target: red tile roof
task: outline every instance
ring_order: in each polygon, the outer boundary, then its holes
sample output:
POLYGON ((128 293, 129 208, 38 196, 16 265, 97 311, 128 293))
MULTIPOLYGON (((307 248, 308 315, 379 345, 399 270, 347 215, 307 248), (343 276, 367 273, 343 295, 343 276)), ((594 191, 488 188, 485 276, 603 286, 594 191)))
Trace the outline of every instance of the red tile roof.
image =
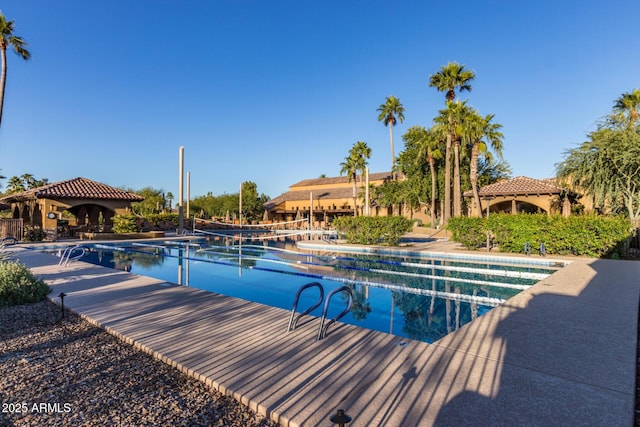
POLYGON ((9 202, 25 200, 37 198, 40 199, 46 198, 53 199, 86 199, 109 200, 120 200, 136 202, 144 200, 144 197, 138 195, 127 191, 81 177, 53 183, 4 197, 0 201, 9 202))
MULTIPOLYGON (((515 178, 501 181, 482 187, 479 191, 479 196, 516 195, 527 195, 550 194, 561 194, 567 192, 567 189, 557 186, 554 179, 547 179, 541 180, 522 176, 515 178)), ((472 197, 472 191, 467 191, 464 195, 468 197, 472 197)))
MULTIPOLYGON (((289 187, 300 187, 318 185, 338 184, 349 183, 349 176, 340 176, 338 177, 332 177, 318 178, 306 179, 292 185, 289 187)), ((391 177, 391 172, 381 172, 379 173, 369 173, 369 180, 372 181, 383 180, 391 177)))
POLYGON ((350 187, 339 187, 337 188, 332 188, 313 190, 299 190, 286 192, 271 200, 270 200, 264 204, 266 210, 272 209, 276 206, 286 201, 299 201, 303 205, 306 201, 308 207, 310 199, 310 194, 311 192, 315 206, 319 198, 320 200, 335 199, 351 199, 353 196, 353 189, 350 187))

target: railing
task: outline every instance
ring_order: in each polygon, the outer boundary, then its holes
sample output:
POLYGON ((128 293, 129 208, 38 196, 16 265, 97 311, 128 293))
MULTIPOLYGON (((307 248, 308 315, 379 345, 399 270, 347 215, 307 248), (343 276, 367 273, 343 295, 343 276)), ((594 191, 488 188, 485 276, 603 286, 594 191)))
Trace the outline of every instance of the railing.
POLYGON ((62 254, 58 265, 67 266, 71 261, 76 260, 85 256, 89 250, 86 246, 75 245, 77 246, 72 246, 65 249, 62 254), (80 251, 80 254, 72 257, 73 251, 80 251))
POLYGON ((330 325, 336 322, 350 311, 353 301, 353 297, 352 292, 350 288, 346 286, 342 286, 331 291, 328 295, 325 301, 325 304, 321 318, 321 321, 318 333, 317 340, 320 340, 324 338, 330 325), (329 305, 332 297, 339 292, 347 292, 348 298, 347 305, 343 311, 333 318, 325 325, 325 321, 328 310, 329 305))
POLYGON ((312 282, 304 285, 299 288, 296 294, 290 316, 287 332, 295 330, 298 320, 320 306, 323 300, 325 301, 324 308, 320 320, 320 324, 317 337, 317 341, 325 338, 329 327, 349 312, 353 303, 353 297, 351 288, 344 286, 334 289, 328 294, 326 299, 324 299, 324 287, 318 282, 312 282), (333 318, 325 325, 327 314, 331 299, 334 295, 341 292, 346 292, 348 296, 347 303, 345 309, 333 318), (296 316, 296 312, 300 296, 303 291, 316 286, 319 290, 319 297, 318 301, 296 316))
POLYGON ((287 330, 287 332, 292 331, 296 328, 297 323, 300 318, 314 310, 316 308, 320 306, 324 298, 324 288, 320 283, 316 282, 312 282, 304 285, 299 288, 296 294, 291 312, 290 318, 287 330), (313 287, 317 287, 320 293, 318 301, 316 303, 294 317, 296 311, 300 296, 303 291, 313 287))
POLYGON ((15 238, 17 240, 22 240, 23 236, 23 219, 0 219, 0 238, 9 237, 15 238))

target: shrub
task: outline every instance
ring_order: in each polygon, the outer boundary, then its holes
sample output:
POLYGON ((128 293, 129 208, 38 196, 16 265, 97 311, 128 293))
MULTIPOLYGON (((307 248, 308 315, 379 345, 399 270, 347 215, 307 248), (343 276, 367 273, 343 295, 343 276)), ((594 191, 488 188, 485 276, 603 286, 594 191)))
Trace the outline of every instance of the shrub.
POLYGON ((412 221, 406 218, 399 216, 377 217, 355 217, 345 216, 336 219, 333 224, 339 232, 344 233, 348 243, 370 245, 370 244, 383 243, 389 245, 397 245, 401 236, 412 230, 412 221))
POLYGON ((449 219, 448 228, 452 235, 451 239, 462 244, 469 249, 476 249, 480 246, 486 243, 486 222, 483 218, 469 217, 458 217, 449 219))
POLYGON ((9 306, 42 301, 51 290, 42 280, 35 277, 26 266, 14 261, 6 262, 0 262, 0 307, 9 306))
POLYGON ((46 235, 45 231, 41 227, 36 225, 37 226, 24 226, 24 235, 23 239, 26 241, 41 241, 45 239, 46 235))
POLYGON ((534 214, 496 214, 486 218, 468 218, 464 217, 452 218, 447 225, 453 240, 460 243, 471 249, 481 246, 487 231, 492 234, 501 252, 523 253, 525 243, 529 243, 534 252, 543 242, 548 254, 571 255, 598 257, 614 257, 623 255, 624 244, 631 235, 631 227, 629 221, 620 216, 571 216, 566 218, 558 215, 534 214))
POLYGON ((136 222, 137 217, 133 215, 129 214, 124 214, 122 215, 117 215, 113 217, 113 225, 112 229, 114 233, 132 233, 138 231, 137 227, 136 222))

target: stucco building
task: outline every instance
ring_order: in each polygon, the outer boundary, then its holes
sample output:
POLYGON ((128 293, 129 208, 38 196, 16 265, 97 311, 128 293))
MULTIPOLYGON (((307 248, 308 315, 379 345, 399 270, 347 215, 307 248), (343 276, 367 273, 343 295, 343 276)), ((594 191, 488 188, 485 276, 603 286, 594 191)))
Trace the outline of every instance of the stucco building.
POLYGON ((110 231, 113 216, 130 212, 131 203, 145 200, 141 196, 85 178, 79 177, 73 179, 52 183, 22 192, 6 196, 0 199, 0 204, 10 205, 12 219, 22 219, 25 225, 38 226, 54 237, 61 221, 67 221, 80 231, 92 231, 100 228, 105 231, 110 231), (70 214, 63 217, 63 212, 70 214))
MULTIPOLYGON (((309 217, 311 203, 313 205, 312 211, 314 220, 314 225, 319 226, 325 225, 338 216, 345 215, 353 215, 354 211, 353 184, 347 176, 337 177, 306 179, 290 186, 288 191, 264 204, 270 220, 277 222, 286 221, 309 217)), ((369 184, 375 186, 382 185, 385 181, 391 179, 391 174, 387 172, 369 174, 369 184)), ((364 213, 364 199, 361 194, 361 188, 364 184, 364 177, 361 185, 359 176, 356 181, 357 203, 356 208, 360 214, 364 213)), ((369 213, 373 216, 382 216, 391 214, 389 208, 373 205, 369 213)))

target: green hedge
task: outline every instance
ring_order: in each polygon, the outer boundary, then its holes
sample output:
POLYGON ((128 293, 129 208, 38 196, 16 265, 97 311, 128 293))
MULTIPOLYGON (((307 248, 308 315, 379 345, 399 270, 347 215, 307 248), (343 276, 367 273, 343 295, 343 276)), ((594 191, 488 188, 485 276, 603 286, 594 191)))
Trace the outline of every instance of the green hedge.
POLYGON ((345 234, 348 243, 369 245, 374 244, 381 243, 389 245, 397 245, 401 237, 412 229, 412 221, 406 218, 399 216, 375 217, 367 217, 363 216, 359 217, 343 216, 333 221, 333 224, 339 232, 345 234))
POLYGON ((565 217, 558 215, 534 214, 496 214, 486 218, 474 218, 460 217, 450 219, 447 227, 451 234, 451 239, 462 244, 471 249, 475 249, 486 244, 487 231, 495 244, 499 245, 500 252, 509 252, 522 253, 527 242, 531 245, 532 252, 537 250, 543 242, 548 254, 571 255, 599 257, 618 257, 622 255, 625 241, 631 236, 632 228, 628 220, 619 216, 588 216, 584 215, 565 217))
POLYGON ((28 303, 38 302, 44 299, 51 290, 43 281, 35 277, 26 266, 14 261, 4 261, 0 263, 0 307, 18 305, 28 303))

